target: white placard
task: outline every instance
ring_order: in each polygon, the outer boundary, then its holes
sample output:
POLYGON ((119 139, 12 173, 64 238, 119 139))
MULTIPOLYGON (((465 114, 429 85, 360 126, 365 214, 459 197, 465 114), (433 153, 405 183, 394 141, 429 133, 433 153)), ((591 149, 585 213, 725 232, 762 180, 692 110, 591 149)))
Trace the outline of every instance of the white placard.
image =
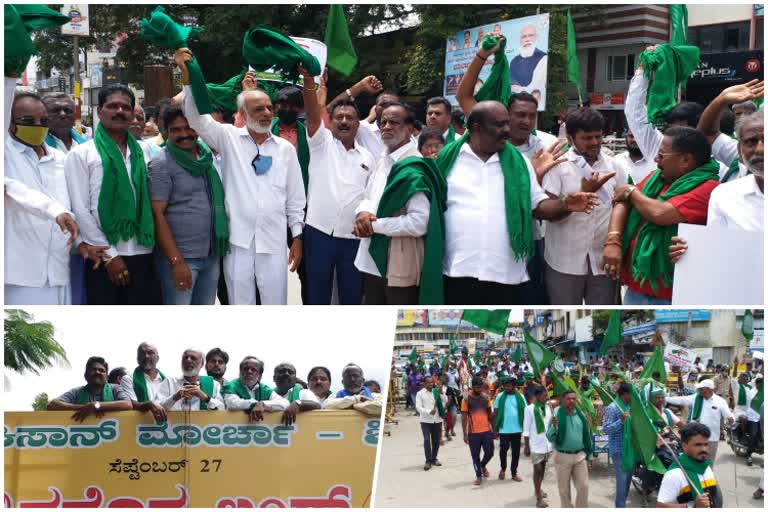
POLYGON ((61 29, 63 35, 89 36, 89 19, 88 4, 63 4, 61 11, 62 13, 70 18, 70 22, 62 25, 61 29))
POLYGON ((762 232, 746 231, 685 224, 680 224, 678 234, 688 243, 688 251, 676 265, 674 277, 672 305, 740 305, 763 304, 764 290, 764 240, 762 232))

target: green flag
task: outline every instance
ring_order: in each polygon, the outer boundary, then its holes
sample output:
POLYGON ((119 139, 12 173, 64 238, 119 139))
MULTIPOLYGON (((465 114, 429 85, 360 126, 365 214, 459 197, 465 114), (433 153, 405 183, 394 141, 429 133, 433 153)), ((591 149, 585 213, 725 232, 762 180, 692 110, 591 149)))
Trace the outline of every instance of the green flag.
POLYGON ((529 359, 536 375, 540 374, 542 370, 548 366, 556 357, 556 355, 531 337, 527 330, 524 330, 524 340, 529 359))
POLYGON ((742 323, 742 327, 741 331, 744 337, 748 341, 752 341, 754 334, 754 325, 753 316, 751 310, 745 310, 743 319, 742 323))
POLYGON ((420 358, 417 367, 420 372, 424 373, 426 367, 424 361, 421 359, 420 358))
POLYGON ((688 45, 688 15, 687 6, 684 4, 671 4, 669 7, 669 14, 671 29, 671 36, 670 43, 680 45, 688 45))
POLYGON ((344 76, 348 76, 352 72, 358 61, 357 55, 354 48, 344 13, 343 5, 339 4, 331 4, 328 15, 325 36, 325 43, 327 47, 327 65, 344 76))
POLYGON ((453 355, 458 351, 458 347, 453 338, 452 334, 449 338, 449 351, 451 355, 453 355))
POLYGON ((607 327, 599 350, 601 355, 605 356, 611 348, 619 344, 622 339, 621 312, 620 310, 612 310, 610 314, 607 327))
POLYGON ((593 376, 591 382, 593 387, 598 393, 598 395, 603 403, 606 408, 613 401, 613 397, 609 391, 600 384, 597 378, 593 376))
POLYGON ((576 37, 573 22, 570 11, 568 8, 567 15, 567 80, 571 82, 577 87, 579 94, 579 98, 580 104, 583 90, 580 79, 580 64, 576 49, 576 37))
POLYGON ((416 362, 418 356, 416 347, 413 347, 413 348, 409 356, 408 357, 409 362, 412 364, 416 362))
POLYGON ((449 360, 449 356, 447 355, 448 354, 444 355, 441 361, 441 365, 440 365, 443 369, 447 368, 448 360, 449 360))
POLYGON ((763 403, 764 391, 764 380, 760 385, 757 392, 750 403, 750 408, 759 413, 761 407, 763 403))
POLYGON ((552 373, 547 376, 553 382, 552 396, 555 397, 561 396, 563 393, 569 389, 568 387, 558 375, 554 373, 552 373))
POLYGON ((640 379, 648 379, 652 378, 653 373, 658 372, 660 375, 659 381, 663 383, 667 381, 667 376, 664 364, 663 354, 663 350, 660 344, 658 344, 652 355, 647 361, 643 371, 640 376, 640 379))
POLYGON ((482 356, 482 352, 480 349, 476 349, 474 355, 474 359, 476 362, 481 360, 482 356))
POLYGON ((513 361, 519 364, 522 358, 521 345, 517 344, 516 348, 511 357, 513 361))
POLYGON ((630 416, 632 435, 632 445, 638 448, 644 462, 648 469, 660 474, 664 474, 666 469, 656 455, 656 451, 657 429, 653 424, 635 387, 631 386, 630 416))
POLYGON ((509 315, 511 310, 507 309, 499 310, 468 310, 464 309, 462 313, 461 320, 465 321, 489 332, 495 333, 503 336, 506 332, 509 322, 509 315))

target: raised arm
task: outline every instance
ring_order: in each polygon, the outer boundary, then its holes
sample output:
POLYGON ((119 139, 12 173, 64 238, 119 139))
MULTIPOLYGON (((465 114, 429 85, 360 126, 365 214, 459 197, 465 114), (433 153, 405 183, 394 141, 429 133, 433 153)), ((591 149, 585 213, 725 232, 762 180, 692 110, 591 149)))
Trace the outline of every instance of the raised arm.
POLYGON ((504 38, 500 37, 498 42, 494 47, 487 51, 480 47, 475 55, 468 68, 461 80, 458 87, 456 98, 464 114, 468 116, 477 102, 474 98, 474 90, 478 80, 479 75, 489 56, 493 55, 500 47, 504 38))
MULTIPOLYGON (((697 128, 705 134, 711 144, 717 139, 720 134, 719 124, 723 110, 731 105, 756 99, 763 96, 764 82, 756 79, 747 83, 725 88, 704 110, 700 118, 697 128)), ((731 162, 724 162, 728 164, 731 162)))
POLYGON ((345 91, 336 96, 331 102, 325 106, 329 113, 334 103, 343 99, 351 99, 353 100, 365 92, 372 95, 378 94, 383 88, 382 83, 373 75, 369 75, 364 78, 345 91))
POLYGON ((322 122, 322 114, 320 104, 319 105, 314 79, 301 64, 296 68, 303 78, 303 90, 304 105, 307 116, 306 128, 308 136, 311 137, 316 133, 322 122))
MULTIPOLYGON (((653 126, 648 120, 646 101, 649 83, 643 74, 642 65, 636 71, 630 83, 625 104, 625 111, 628 127, 632 132, 641 151, 646 158, 654 158, 661 144, 663 137, 662 133, 653 126)), ((645 50, 650 51, 655 50, 656 46, 650 46, 645 50)))

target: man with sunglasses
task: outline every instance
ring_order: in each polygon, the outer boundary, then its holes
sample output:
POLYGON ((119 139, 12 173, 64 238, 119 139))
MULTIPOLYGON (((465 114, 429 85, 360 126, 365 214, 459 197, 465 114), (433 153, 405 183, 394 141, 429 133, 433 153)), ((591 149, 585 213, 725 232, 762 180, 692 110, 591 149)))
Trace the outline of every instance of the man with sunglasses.
POLYGON ((237 97, 238 108, 247 125, 241 128, 216 122, 211 115, 198 113, 186 63, 194 57, 188 48, 180 48, 173 56, 181 72, 184 89, 183 107, 189 125, 206 144, 221 155, 221 170, 226 209, 229 215, 229 253, 224 258, 224 272, 230 304, 257 304, 257 290, 262 304, 287 304, 287 266, 294 273, 302 260, 303 246, 302 238, 304 209, 306 199, 300 166, 296 151, 291 143, 272 134, 273 106, 268 94, 255 89, 252 77, 244 80, 243 92, 237 97), (285 225, 290 228, 293 238, 288 255, 285 246, 285 225))

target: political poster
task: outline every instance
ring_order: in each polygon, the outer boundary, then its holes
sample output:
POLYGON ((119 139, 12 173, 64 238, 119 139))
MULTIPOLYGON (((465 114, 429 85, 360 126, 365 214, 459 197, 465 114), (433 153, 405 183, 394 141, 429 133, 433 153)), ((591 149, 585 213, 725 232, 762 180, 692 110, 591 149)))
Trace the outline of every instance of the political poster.
MULTIPOLYGON (((543 111, 546 107, 546 91, 548 56, 548 45, 550 20, 548 13, 510 20, 500 21, 462 30, 446 41, 446 55, 444 73, 444 95, 452 104, 457 105, 456 94, 460 82, 479 48, 485 35, 502 35, 507 39, 506 54, 510 64, 510 75, 512 92, 529 92, 539 100, 538 110, 543 111)), ((476 91, 489 75, 495 57, 491 56, 485 63, 480 73, 476 91)))

